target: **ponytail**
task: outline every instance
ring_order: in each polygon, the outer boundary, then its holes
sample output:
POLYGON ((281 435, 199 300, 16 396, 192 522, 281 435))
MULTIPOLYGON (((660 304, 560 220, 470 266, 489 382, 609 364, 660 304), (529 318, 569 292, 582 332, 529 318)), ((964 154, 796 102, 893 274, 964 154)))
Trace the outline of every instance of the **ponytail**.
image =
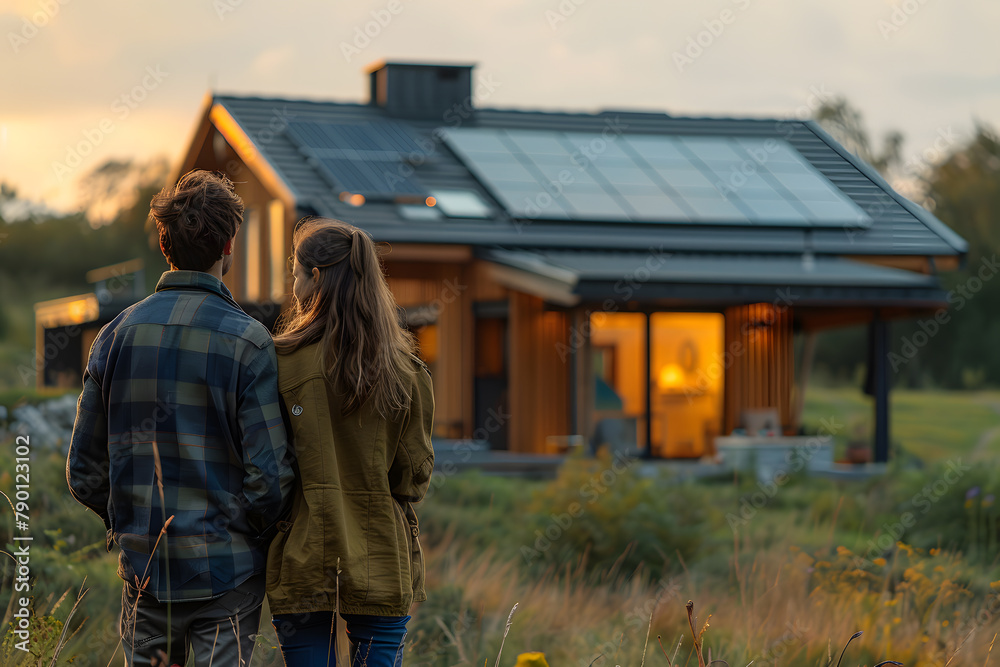
POLYGON ((307 273, 319 267, 320 278, 315 290, 304 304, 294 300, 293 307, 279 324, 275 343, 278 353, 288 353, 308 344, 321 342, 325 373, 333 385, 346 394, 344 413, 349 415, 366 403, 383 417, 390 418, 408 408, 414 368, 410 357, 416 350, 415 338, 398 322, 396 305, 381 268, 375 243, 365 231, 339 221, 319 218, 309 218, 300 222, 293 238, 293 255, 307 273))

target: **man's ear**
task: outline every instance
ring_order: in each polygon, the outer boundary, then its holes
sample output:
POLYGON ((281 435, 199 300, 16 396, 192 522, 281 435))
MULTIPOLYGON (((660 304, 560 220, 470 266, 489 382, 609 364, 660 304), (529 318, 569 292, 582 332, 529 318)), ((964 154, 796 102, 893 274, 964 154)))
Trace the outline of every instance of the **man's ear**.
POLYGON ((223 255, 231 255, 233 251, 233 247, 234 237, 229 239, 223 249, 223 255))

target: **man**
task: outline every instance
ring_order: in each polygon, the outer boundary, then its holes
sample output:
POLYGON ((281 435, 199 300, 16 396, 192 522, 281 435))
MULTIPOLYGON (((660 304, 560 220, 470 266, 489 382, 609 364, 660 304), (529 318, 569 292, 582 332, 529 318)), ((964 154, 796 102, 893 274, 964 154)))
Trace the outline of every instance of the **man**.
POLYGON ((74 497, 101 517, 108 530, 108 547, 120 546, 119 575, 124 580, 120 629, 127 665, 146 665, 165 653, 170 662, 184 664, 190 649, 197 665, 249 665, 264 592, 264 567, 269 539, 287 504, 294 477, 277 387, 276 356, 268 330, 241 310, 221 280, 231 267, 234 240, 243 216, 244 205, 228 178, 194 170, 152 198, 150 215, 158 232, 161 249, 172 269, 162 274, 154 294, 125 310, 101 330, 91 348, 67 461, 67 481, 74 497))

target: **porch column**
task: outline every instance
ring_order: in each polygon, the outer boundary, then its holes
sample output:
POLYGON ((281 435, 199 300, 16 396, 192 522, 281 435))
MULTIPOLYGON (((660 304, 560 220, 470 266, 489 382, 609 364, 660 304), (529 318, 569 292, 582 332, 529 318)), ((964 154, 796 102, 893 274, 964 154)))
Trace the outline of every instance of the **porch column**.
POLYGON ((643 451, 643 458, 649 459, 653 458, 652 445, 652 427, 651 423, 652 411, 652 367, 651 346, 652 336, 651 313, 647 312, 645 315, 645 380, 646 384, 645 399, 645 437, 646 445, 643 451))
POLYGON ((889 344, 889 323, 881 318, 878 312, 870 325, 870 342, 872 353, 871 362, 872 386, 872 392, 874 399, 875 424, 874 435, 874 461, 883 463, 888 461, 890 436, 889 409, 889 388, 890 383, 888 362, 889 344))

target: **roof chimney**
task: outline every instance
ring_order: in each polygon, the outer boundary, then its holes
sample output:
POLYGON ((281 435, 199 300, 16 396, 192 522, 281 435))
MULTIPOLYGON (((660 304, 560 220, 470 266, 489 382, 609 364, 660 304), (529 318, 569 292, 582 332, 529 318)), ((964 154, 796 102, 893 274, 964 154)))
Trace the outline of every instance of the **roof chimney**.
POLYGON ((389 116, 417 120, 441 120, 446 112, 458 106, 471 106, 473 65, 460 65, 380 62, 368 67, 370 82, 370 104, 383 108, 389 116))

